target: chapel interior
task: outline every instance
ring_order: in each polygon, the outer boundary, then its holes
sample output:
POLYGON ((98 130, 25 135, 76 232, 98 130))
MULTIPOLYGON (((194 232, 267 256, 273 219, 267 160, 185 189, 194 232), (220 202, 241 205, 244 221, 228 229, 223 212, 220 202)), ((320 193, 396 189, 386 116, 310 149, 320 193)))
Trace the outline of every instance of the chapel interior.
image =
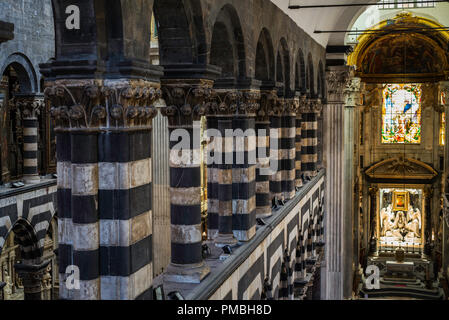
POLYGON ((0 300, 449 300, 449 126, 445 125, 449 110, 449 1, 416 0, 315 0, 72 0, 70 10, 65 0, 3 0, 0 9, 0 300), (227 130, 244 133, 242 137, 224 135, 227 130), (182 145, 183 131, 192 139, 182 145), (233 163, 222 161, 229 155, 233 163))

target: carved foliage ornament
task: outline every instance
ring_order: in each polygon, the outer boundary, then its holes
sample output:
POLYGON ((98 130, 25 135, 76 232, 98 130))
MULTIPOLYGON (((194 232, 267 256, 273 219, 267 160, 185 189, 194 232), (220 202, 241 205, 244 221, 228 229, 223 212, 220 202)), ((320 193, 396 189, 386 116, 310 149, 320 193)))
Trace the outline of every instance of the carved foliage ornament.
POLYGON ((144 82, 142 83, 123 83, 107 86, 101 86, 93 84, 70 87, 63 84, 57 84, 46 88, 44 92, 46 99, 50 100, 51 104, 51 115, 55 119, 57 127, 68 128, 91 128, 106 127, 104 128, 133 127, 138 126, 143 127, 151 125, 151 120, 157 115, 157 110, 153 103, 162 97, 160 89, 144 82))
POLYGON ((12 99, 12 104, 15 105, 18 110, 22 113, 22 117, 25 119, 30 118, 36 118, 44 107, 45 106, 44 99, 43 97, 33 96, 26 96, 22 97, 16 97, 12 99))
POLYGON ((278 97, 276 91, 263 91, 261 95, 260 103, 260 107, 257 112, 257 118, 262 121, 269 121, 269 110, 272 110, 277 102, 278 97))
POLYGON ((349 70, 334 70, 327 72, 326 76, 328 92, 331 94, 341 94, 348 84, 350 76, 350 74, 349 70))
MULTIPOLYGON (((167 117, 171 126, 180 126, 188 124, 192 124, 193 121, 198 120, 203 116, 205 116, 211 107, 211 99, 213 95, 213 91, 210 87, 204 86, 189 87, 187 86, 166 86, 163 90, 163 96, 167 104, 168 105, 160 110, 162 114, 167 117)), ((221 106, 217 106, 218 109, 221 106)))

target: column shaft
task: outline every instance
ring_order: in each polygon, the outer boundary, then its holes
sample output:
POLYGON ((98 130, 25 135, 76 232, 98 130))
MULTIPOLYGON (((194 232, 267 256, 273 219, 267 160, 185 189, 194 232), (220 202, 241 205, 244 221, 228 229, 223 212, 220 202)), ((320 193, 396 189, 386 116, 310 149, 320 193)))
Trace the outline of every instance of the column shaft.
POLYGON ((237 241, 233 233, 233 171, 232 167, 233 151, 233 137, 228 134, 232 132, 233 124, 231 117, 221 117, 218 121, 218 129, 221 135, 219 139, 222 147, 220 156, 221 158, 221 164, 218 165, 218 191, 219 213, 218 224, 219 230, 218 235, 215 241, 217 246, 232 245, 236 244, 237 241))
POLYGON ((80 274, 80 289, 74 299, 87 300, 97 300, 101 299, 100 280, 100 229, 98 209, 98 132, 72 132, 70 136, 71 142, 71 182, 72 188, 71 199, 72 231, 74 234, 72 241, 71 264, 79 268, 80 274))
MULTIPOLYGON (((207 180, 208 214, 208 239, 215 239, 218 233, 218 228, 219 206, 218 198, 219 194, 218 187, 218 168, 216 163, 210 160, 207 166, 207 180)), ((207 128, 210 135, 214 131, 218 130, 218 118, 214 116, 207 116, 207 128)), ((208 152, 208 157, 213 158, 214 148, 216 141, 209 141, 207 152, 208 152)), ((214 137, 215 140, 218 137, 214 137)))
POLYGON ((258 150, 257 152, 258 162, 256 170, 256 212, 257 218, 263 218, 272 216, 270 190, 270 177, 267 173, 270 167, 269 149, 270 145, 270 138, 269 134, 270 130, 270 123, 266 120, 261 122, 256 122, 257 146, 258 150))
POLYGON ((251 240, 254 236, 256 232, 256 167, 255 162, 257 149, 255 131, 255 118, 250 116, 236 116, 233 121, 233 127, 236 137, 234 140, 234 159, 232 173, 232 202, 233 222, 233 231, 236 238, 240 241, 245 242, 251 240))
MULTIPOLYGON (((202 265, 202 260, 201 249, 202 245, 201 222, 201 192, 200 167, 199 163, 178 163, 175 158, 179 156, 178 149, 173 149, 177 144, 177 142, 170 141, 170 170, 171 204, 171 217, 172 239, 171 243, 172 253, 172 257, 171 261, 173 265, 185 266, 183 265, 195 266, 202 265)), ((187 154, 199 153, 201 150, 194 150, 192 143, 189 150, 182 150, 187 154)), ((190 137, 193 137, 193 127, 184 126, 184 130, 188 133, 190 137)), ((178 128, 170 128, 170 135, 178 128)))
POLYGON ((302 173, 302 116, 301 114, 297 114, 296 119, 296 126, 295 147, 296 156, 295 161, 295 184, 296 188, 300 188, 303 186, 302 173))
POLYGON ((303 118, 302 127, 302 170, 305 175, 311 177, 316 176, 317 172, 317 162, 318 158, 317 147, 317 118, 315 113, 309 111, 309 113, 304 114, 303 118))
POLYGON ((131 131, 102 132, 99 136, 99 204, 100 232, 101 290, 101 300, 118 300, 151 299, 152 293, 153 258, 152 253, 152 218, 151 129, 131 131))
POLYGON ((282 201, 282 170, 281 172, 282 164, 280 155, 281 137, 281 133, 282 119, 279 115, 275 115, 270 118, 270 161, 277 163, 277 169, 270 177, 270 188, 271 200, 275 199, 278 201, 282 201))
POLYGON ((296 158, 296 117, 291 114, 287 114, 282 118, 281 141, 281 151, 282 173, 282 186, 283 198, 286 200, 290 200, 295 196, 296 192, 295 188, 296 170, 296 164, 295 166, 296 158))
POLYGON ((23 127, 24 125, 23 134, 24 141, 23 150, 24 165, 23 169, 24 179, 26 183, 38 182, 40 179, 38 175, 38 122, 37 118, 30 117, 23 120, 23 127))

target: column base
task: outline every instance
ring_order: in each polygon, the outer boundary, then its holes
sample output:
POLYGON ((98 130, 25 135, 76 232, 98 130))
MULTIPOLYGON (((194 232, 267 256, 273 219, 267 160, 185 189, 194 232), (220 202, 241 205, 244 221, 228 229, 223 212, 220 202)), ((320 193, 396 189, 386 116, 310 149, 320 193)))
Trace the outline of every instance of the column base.
POLYGON ((256 208, 256 219, 262 218, 261 219, 272 217, 270 216, 274 215, 272 213, 271 206, 266 206, 268 207, 262 207, 256 208))
POLYGON ((200 284, 203 279, 207 277, 210 273, 210 268, 204 263, 193 265, 177 265, 172 263, 168 266, 166 271, 164 275, 164 280, 170 282, 181 283, 200 284))
POLYGON ((208 240, 211 240, 212 241, 217 238, 219 232, 218 229, 209 229, 208 232, 208 240))
POLYGON ((215 246, 221 248, 228 245, 232 246, 237 244, 238 242, 238 241, 234 236, 233 234, 218 234, 214 241, 215 242, 215 246))
POLYGON ((39 175, 24 175, 23 179, 26 185, 27 184, 35 184, 40 182, 41 180, 39 175))
POLYGON ((296 190, 293 190, 289 192, 285 192, 283 196, 284 201, 288 201, 294 198, 296 194, 296 190))

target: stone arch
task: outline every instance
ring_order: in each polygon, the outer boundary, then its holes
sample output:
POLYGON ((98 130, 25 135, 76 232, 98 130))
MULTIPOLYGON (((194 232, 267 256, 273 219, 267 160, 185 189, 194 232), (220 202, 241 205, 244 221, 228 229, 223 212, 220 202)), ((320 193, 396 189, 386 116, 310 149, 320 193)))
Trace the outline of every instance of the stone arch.
POLYGON ((227 3, 220 11, 213 27, 210 55, 210 63, 222 68, 221 78, 246 78, 246 70, 245 47, 241 24, 236 9, 227 3))
POLYGON ((160 51, 160 59, 162 65, 184 64, 206 64, 207 60, 207 48, 204 29, 203 17, 200 0, 189 0, 185 1, 179 0, 155 0, 154 5, 154 12, 158 27, 158 32, 160 51))
POLYGON ((288 95, 291 89, 290 82, 290 57, 289 50, 287 42, 285 38, 281 38, 279 46, 277 55, 276 74, 276 82, 282 82, 284 86, 284 95, 288 95))
POLYGON ((39 90, 37 76, 33 66, 29 58, 21 53, 14 53, 7 58, 0 70, 0 74, 2 75, 6 72, 9 67, 13 67, 13 68, 18 75, 19 83, 21 87, 21 93, 27 93, 36 92, 39 90))
POLYGON ((256 63, 255 74, 257 80, 268 81, 274 81, 274 53, 272 41, 271 36, 269 32, 266 28, 263 28, 259 36, 256 51, 256 63))

